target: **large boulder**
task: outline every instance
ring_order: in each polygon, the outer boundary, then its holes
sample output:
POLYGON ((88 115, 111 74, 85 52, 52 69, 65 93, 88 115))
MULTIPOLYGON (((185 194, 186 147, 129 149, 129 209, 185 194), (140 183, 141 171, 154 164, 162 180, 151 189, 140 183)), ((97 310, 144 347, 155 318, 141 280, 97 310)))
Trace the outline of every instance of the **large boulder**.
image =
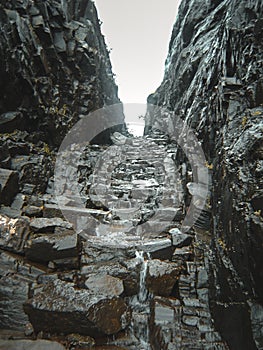
POLYGON ((43 331, 53 333, 62 333, 64 334, 77 333, 94 337, 116 334, 127 327, 130 321, 130 311, 124 300, 114 295, 107 296, 100 294, 93 293, 92 290, 76 289, 72 283, 67 283, 63 281, 55 280, 36 290, 35 295, 24 304, 24 309, 33 325, 35 332, 43 331))

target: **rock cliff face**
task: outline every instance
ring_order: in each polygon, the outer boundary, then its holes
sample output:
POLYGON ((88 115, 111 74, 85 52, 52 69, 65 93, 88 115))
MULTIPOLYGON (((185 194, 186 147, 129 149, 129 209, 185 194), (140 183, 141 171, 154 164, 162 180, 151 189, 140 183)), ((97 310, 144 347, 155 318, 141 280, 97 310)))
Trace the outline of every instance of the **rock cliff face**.
MULTIPOLYGON (((148 107, 146 137, 135 138, 108 131, 89 143, 82 142, 80 130, 76 144, 57 153, 57 147, 73 124, 91 111, 119 101, 105 44, 100 32, 96 11, 91 0, 62 1, 13 0, 0 2, 0 237, 0 349, 16 349, 24 346, 29 349, 75 349, 176 350, 191 349, 250 350, 263 348, 262 265, 262 120, 263 108, 262 43, 263 6, 259 1, 225 0, 183 0, 172 36, 163 85, 148 99, 150 103, 165 107, 173 112, 173 119, 165 112, 160 119, 158 107, 148 107), (186 192, 199 190, 199 198, 204 199, 206 188, 191 182, 197 172, 201 185, 205 174, 190 168, 190 162, 175 142, 180 130, 177 115, 193 129, 201 143, 207 159, 205 171, 211 178, 211 195, 196 225, 186 232, 182 228, 191 196, 186 192), (55 191, 53 172, 56 158, 62 161, 55 170, 61 191, 55 191), (167 136, 157 129, 167 130, 167 136), (108 145, 109 135, 114 145, 108 145)), ((193 141, 189 146, 191 158, 197 142, 190 132, 193 141)), ((95 136, 98 122, 89 127, 95 136)), ((121 122, 118 129, 125 128, 121 122)))
MULTIPOLYGON (((262 219, 263 207, 262 177, 263 171, 262 149, 263 141, 263 48, 262 44, 263 24, 263 1, 222 0, 217 1, 183 0, 180 6, 179 13, 173 31, 166 63, 164 79, 158 90, 147 99, 149 103, 164 107, 174 112, 174 120, 178 117, 182 118, 195 132, 203 147, 212 181, 211 196, 210 200, 212 215, 210 230, 212 234, 210 261, 210 304, 214 312, 216 324, 231 349, 250 349, 261 348, 263 343, 262 327, 263 317, 262 309, 263 299, 262 269, 263 263, 262 245, 263 241, 263 223, 262 219)), ((151 108, 146 118, 146 134, 159 127, 162 122, 151 108)))
POLYGON ((94 3, 90 0, 65 1, 3 0, 0 5, 0 78, 0 132, 12 132, 16 129, 25 130, 32 133, 30 138, 34 139, 34 131, 37 131, 35 139, 44 141, 53 146, 58 146, 67 132, 81 116, 85 115, 104 106, 119 102, 108 53, 104 40, 100 30, 100 25, 94 3))

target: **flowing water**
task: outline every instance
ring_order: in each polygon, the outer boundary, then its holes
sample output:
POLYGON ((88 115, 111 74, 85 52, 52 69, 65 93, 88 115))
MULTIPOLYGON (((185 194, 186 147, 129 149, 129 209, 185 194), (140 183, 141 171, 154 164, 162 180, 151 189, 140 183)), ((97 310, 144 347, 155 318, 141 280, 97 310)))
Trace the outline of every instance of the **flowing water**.
POLYGON ((150 306, 151 295, 147 288, 147 283, 146 283, 148 267, 148 262, 151 258, 149 253, 146 253, 142 251, 136 251, 136 258, 141 262, 140 279, 139 290, 137 295, 130 300, 130 305, 133 310, 133 314, 130 329, 131 334, 138 340, 139 344, 138 350, 151 350, 150 342, 149 337, 149 328, 150 306))

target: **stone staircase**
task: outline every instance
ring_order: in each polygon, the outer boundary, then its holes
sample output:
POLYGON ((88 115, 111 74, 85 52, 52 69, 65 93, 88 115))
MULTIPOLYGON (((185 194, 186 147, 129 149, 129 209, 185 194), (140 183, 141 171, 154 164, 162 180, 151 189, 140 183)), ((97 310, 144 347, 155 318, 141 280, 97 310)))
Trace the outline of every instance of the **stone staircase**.
MULTIPOLYGON (((215 329, 209 307, 208 285, 209 281, 206 252, 208 248, 202 240, 198 240, 193 229, 186 233, 179 231, 186 212, 180 173, 174 162, 174 146, 168 143, 164 135, 158 134, 143 138, 127 138, 123 144, 111 146, 107 148, 94 145, 87 146, 77 164, 80 194, 70 190, 68 182, 75 170, 66 162, 61 170, 61 184, 67 184, 68 189, 56 199, 54 195, 54 181, 51 177, 45 194, 25 194, 23 185, 10 206, 16 207, 16 218, 9 218, 5 213, 11 213, 11 207, 4 207, 0 223, 0 267, 3 272, 1 279, 8 287, 0 287, 2 295, 8 294, 8 304, 0 302, 0 310, 5 316, 2 326, 21 332, 27 323, 27 314, 32 324, 29 339, 39 334, 50 340, 58 340, 52 333, 52 315, 64 321, 56 325, 56 333, 78 333, 78 329, 89 338, 86 342, 91 350, 96 342, 103 344, 103 349, 152 350, 209 349, 228 349, 215 329), (101 304, 117 324, 102 318, 101 304), (87 326, 84 319, 85 311, 92 320, 92 326, 87 326), (143 289, 148 297, 143 301, 138 297, 143 289), (13 298, 10 291, 15 285, 17 291, 13 298), (107 340, 103 340, 100 328, 107 334, 107 340), (12 314, 17 315, 17 321, 9 319, 12 314), (62 213, 68 218, 71 223, 65 222, 62 213), (80 300, 86 300, 84 310, 80 300), (98 310, 97 317, 93 316, 93 310, 98 310), (18 268, 14 268, 19 260, 18 268), (72 311, 68 305, 73 305, 72 311)), ((58 339, 65 347, 71 344, 67 336, 58 339)), ((74 335, 74 344, 81 344, 80 338, 74 335)), ((197 226, 205 224, 202 217, 197 226)))

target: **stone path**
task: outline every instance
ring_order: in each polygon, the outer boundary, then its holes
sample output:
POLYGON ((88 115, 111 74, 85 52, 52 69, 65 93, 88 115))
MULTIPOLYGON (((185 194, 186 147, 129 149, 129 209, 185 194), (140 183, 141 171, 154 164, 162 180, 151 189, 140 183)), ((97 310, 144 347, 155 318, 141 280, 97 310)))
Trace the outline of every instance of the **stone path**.
POLYGON ((94 145, 88 145, 76 164, 72 165, 65 163, 60 172, 60 182, 65 190, 56 200, 54 196, 54 184, 51 178, 46 193, 37 196, 25 194, 25 184, 12 203, 12 207, 1 207, 9 216, 0 213, 0 263, 1 275, 0 294, 4 297, 0 304, 0 311, 4 316, 0 322, 1 328, 8 328, 14 332, 24 332, 29 326, 28 340, 38 334, 45 339, 61 342, 66 348, 73 349, 75 344, 82 348, 94 348, 94 344, 104 344, 102 349, 157 350, 196 349, 228 349, 215 329, 209 307, 209 272, 207 260, 208 245, 198 237, 193 229, 186 233, 179 231, 185 212, 185 205, 181 169, 176 168, 174 160, 174 146, 168 143, 165 136, 160 135, 144 138, 125 138, 115 133, 114 145, 107 148, 94 145), (80 196, 69 185, 77 165, 80 196), (64 220, 61 210, 70 219, 70 223, 64 220), (83 202, 79 206, 79 196, 83 202), (57 336, 62 333, 67 335, 57 336))

